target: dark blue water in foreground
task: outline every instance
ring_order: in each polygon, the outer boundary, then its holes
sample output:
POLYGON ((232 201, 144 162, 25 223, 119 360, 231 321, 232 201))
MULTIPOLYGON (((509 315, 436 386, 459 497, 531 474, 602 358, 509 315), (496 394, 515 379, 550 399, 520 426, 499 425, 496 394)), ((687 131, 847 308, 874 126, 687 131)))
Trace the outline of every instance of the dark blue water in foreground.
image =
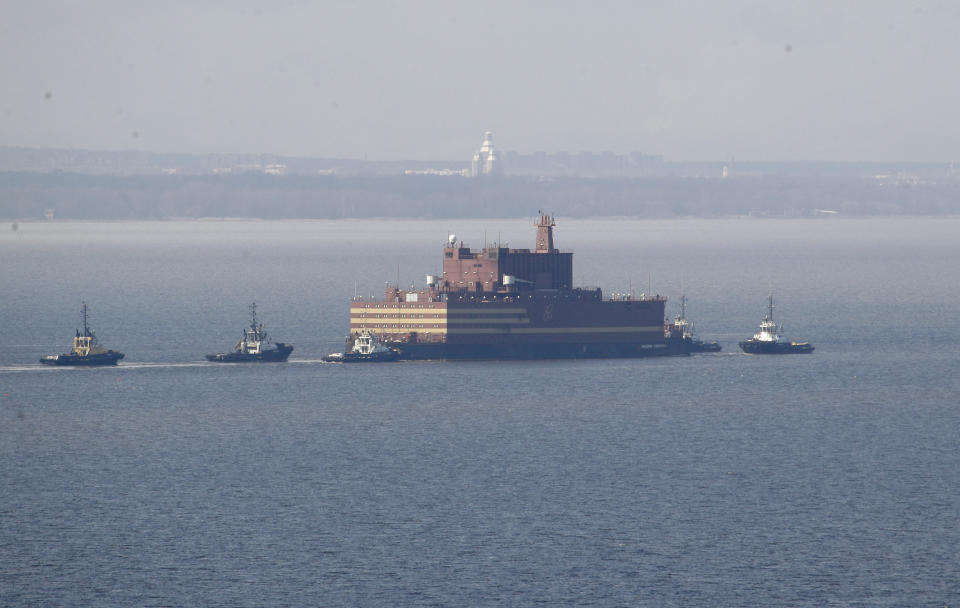
POLYGON ((960 604, 960 376, 959 219, 930 220, 561 222, 557 245, 575 250, 575 281, 614 291, 651 291, 677 298, 684 289, 701 334, 724 344, 722 354, 653 360, 426 363, 345 366, 319 363, 320 355, 340 348, 350 296, 381 292, 384 280, 422 283, 424 274, 436 272, 448 228, 475 246, 498 238, 517 248, 533 242, 533 222, 235 222, 26 224, 0 235, 0 306, 4 327, 0 356, 0 604, 42 606, 482 606, 486 605, 707 606, 954 606, 960 604), (231 348, 246 321, 246 305, 254 298, 272 335, 296 347, 289 364, 219 365, 204 363, 202 354, 231 348), (114 369, 46 369, 35 363, 40 354, 67 351, 84 298, 103 343, 128 354, 114 369), (754 332, 772 284, 788 337, 813 341, 816 353, 792 358, 740 355, 735 343, 754 332))

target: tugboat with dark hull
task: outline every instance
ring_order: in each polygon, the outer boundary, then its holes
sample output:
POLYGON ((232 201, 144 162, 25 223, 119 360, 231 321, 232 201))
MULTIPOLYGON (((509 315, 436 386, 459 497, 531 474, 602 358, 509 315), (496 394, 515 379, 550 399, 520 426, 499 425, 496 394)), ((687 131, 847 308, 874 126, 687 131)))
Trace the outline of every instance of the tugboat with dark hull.
POLYGON ((672 323, 667 323, 665 333, 668 341, 675 344, 675 348, 679 354, 685 354, 713 352, 719 352, 723 349, 717 342, 700 340, 694 333, 694 324, 686 318, 686 307, 687 299, 685 295, 680 296, 681 310, 672 323))
POLYGON ((81 312, 82 330, 78 329, 73 340, 73 352, 56 355, 47 355, 40 358, 40 363, 48 365, 65 366, 99 366, 116 365, 118 361, 124 358, 124 353, 104 348, 100 346, 93 331, 89 330, 87 304, 83 301, 81 312))
POLYGON ((347 347, 343 353, 332 353, 323 357, 322 360, 326 362, 355 363, 367 362, 371 363, 396 361, 401 357, 396 350, 384 346, 377 338, 375 334, 364 331, 358 335, 348 337, 346 345, 347 347))
POLYGON ((212 354, 206 355, 207 360, 213 362, 282 362, 286 361, 293 349, 292 345, 279 342, 269 345, 269 338, 262 323, 258 324, 256 316, 256 304, 252 303, 250 308, 251 312, 251 325, 245 329, 242 338, 237 343, 233 352, 212 354))
POLYGON ((782 325, 778 327, 773 318, 774 301, 772 292, 768 298, 768 313, 761 322, 760 329, 752 338, 740 342, 739 346, 745 353, 752 354, 804 354, 814 352, 814 347, 808 342, 794 342, 783 340, 781 335, 782 325))

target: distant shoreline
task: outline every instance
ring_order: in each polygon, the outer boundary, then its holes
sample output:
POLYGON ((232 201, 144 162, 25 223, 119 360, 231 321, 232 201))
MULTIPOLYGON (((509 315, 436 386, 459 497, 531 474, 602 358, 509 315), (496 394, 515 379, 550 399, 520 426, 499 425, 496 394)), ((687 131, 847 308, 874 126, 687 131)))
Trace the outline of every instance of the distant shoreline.
MULTIPOLYGON (((532 215, 526 216, 487 218, 414 218, 410 217, 342 218, 293 218, 273 219, 246 217, 220 218, 216 217, 196 218, 118 219, 63 219, 47 220, 38 218, 0 219, 0 234, 18 231, 21 226, 53 225, 140 224, 172 224, 176 223, 191 224, 229 224, 260 223, 264 224, 382 222, 404 223, 445 222, 464 222, 494 225, 500 222, 516 222, 531 219, 532 215), (3 229, 2 224, 7 224, 7 230, 3 229)), ((756 221, 761 222, 801 222, 805 221, 848 222, 915 220, 960 220, 960 213, 945 215, 887 216, 846 216, 804 217, 764 217, 748 216, 696 217, 692 216, 661 218, 618 216, 559 217, 566 222, 660 222, 664 223, 756 221)))
POLYGON ((543 180, 517 177, 484 179, 430 176, 360 177, 243 175, 221 176, 99 176, 64 173, 0 173, 0 217, 6 221, 53 220, 134 220, 259 218, 264 219, 425 218, 471 218, 524 217, 542 209, 562 217, 634 217, 643 219, 750 217, 808 218, 825 216, 872 217, 946 216, 960 214, 960 179, 951 177, 925 178, 915 175, 860 177, 841 176, 817 177, 784 176, 711 178, 657 177, 623 179, 563 178, 543 180))

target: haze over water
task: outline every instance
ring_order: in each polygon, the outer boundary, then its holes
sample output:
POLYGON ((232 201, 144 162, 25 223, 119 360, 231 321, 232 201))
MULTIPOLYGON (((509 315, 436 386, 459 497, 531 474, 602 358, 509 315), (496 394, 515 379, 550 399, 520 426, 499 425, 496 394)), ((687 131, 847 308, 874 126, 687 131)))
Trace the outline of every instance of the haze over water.
POLYGON ((785 2, 770 6, 750 0, 680 4, 612 1, 601 7, 577 2, 389 3, 274 3, 266 10, 261 2, 142 4, 111 0, 80 4, 36 0, 9 4, 0 34, 0 54, 13 59, 0 65, 5 94, 0 102, 0 141, 12 146, 204 153, 236 152, 361 159, 469 159, 485 129, 494 131, 503 150, 579 153, 583 150, 662 154, 671 160, 953 161, 960 143, 956 112, 960 87, 946 58, 957 56, 959 11, 953 3, 934 0, 851 2, 785 2))
POLYGON ((384 282, 417 283, 437 271, 448 231, 475 248, 496 241, 532 247, 533 220, 445 221, 26 223, 0 233, 0 305, 4 326, 0 376, 0 604, 76 606, 139 605, 638 605, 945 606, 960 602, 957 517, 960 341, 955 218, 900 220, 561 220, 555 236, 559 248, 574 250, 575 283, 615 292, 650 292, 670 296, 669 316, 683 291, 702 337, 722 342, 722 354, 646 360, 426 363, 345 366, 319 363, 319 356, 342 347, 350 297, 382 293, 384 282), (202 355, 233 347, 252 300, 272 336, 296 346, 289 364, 208 365, 202 355), (120 367, 107 369, 46 369, 36 363, 40 355, 68 350, 82 299, 89 303, 93 327, 105 345, 127 353, 120 367), (816 344, 812 356, 743 356, 735 343, 755 332, 772 286, 786 336, 816 344))

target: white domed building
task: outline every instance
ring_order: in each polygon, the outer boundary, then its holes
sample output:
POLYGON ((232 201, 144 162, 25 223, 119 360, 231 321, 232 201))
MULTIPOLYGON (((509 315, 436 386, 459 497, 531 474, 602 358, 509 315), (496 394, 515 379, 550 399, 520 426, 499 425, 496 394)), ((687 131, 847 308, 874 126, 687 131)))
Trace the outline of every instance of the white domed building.
POLYGON ((492 143, 492 131, 486 131, 479 150, 474 154, 472 162, 471 175, 474 177, 485 175, 493 175, 499 173, 500 169, 499 159, 492 143))

